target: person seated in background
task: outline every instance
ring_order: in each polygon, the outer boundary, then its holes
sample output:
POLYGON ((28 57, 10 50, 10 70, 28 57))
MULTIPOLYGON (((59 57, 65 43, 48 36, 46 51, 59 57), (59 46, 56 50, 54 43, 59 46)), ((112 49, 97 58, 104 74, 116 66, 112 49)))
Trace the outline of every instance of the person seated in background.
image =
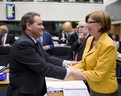
POLYGON ((60 43, 61 44, 65 44, 66 46, 67 36, 64 30, 61 30, 60 33, 59 37, 60 43))
POLYGON ((113 32, 112 37, 116 46, 117 51, 119 47, 119 38, 118 34, 114 33, 113 32))
POLYGON ((39 43, 40 41, 42 45, 44 50, 50 55, 51 55, 51 51, 54 46, 52 38, 50 33, 43 30, 42 34, 43 35, 38 38, 39 43))
POLYGON ((0 28, 0 45, 2 45, 6 47, 7 46, 12 46, 15 41, 15 37, 11 34, 8 32, 8 27, 5 25, 1 25, 0 28))
POLYGON ((74 51, 74 59, 75 61, 79 61, 82 60, 82 56, 85 48, 86 42, 88 38, 88 37, 92 36, 88 33, 89 30, 87 26, 87 23, 83 21, 80 21, 77 27, 77 30, 79 34, 78 39, 79 40, 77 40, 73 43, 71 47, 72 51, 74 51))
MULTIPOLYGON (((75 33, 77 30, 77 28, 73 28, 67 31, 68 33, 67 39, 69 43, 70 42, 70 38, 71 34, 75 33)), ((67 44, 68 46, 68 43, 67 44)))
MULTIPOLYGON (((71 49, 74 53, 74 60, 77 61, 81 61, 82 60, 82 56, 86 45, 87 39, 92 35, 89 34, 89 30, 87 26, 87 23, 84 21, 80 21, 77 27, 77 30, 79 34, 77 42, 76 40, 73 44, 72 43, 71 49)), ((90 91, 89 87, 86 81, 85 83, 87 87, 89 93, 90 91)))
MULTIPOLYGON (((76 26, 75 32, 73 32, 70 36, 68 40, 68 46, 71 46, 77 39, 78 41, 78 33, 77 28, 76 26)), ((77 24, 77 26, 78 26, 78 25, 77 24)))

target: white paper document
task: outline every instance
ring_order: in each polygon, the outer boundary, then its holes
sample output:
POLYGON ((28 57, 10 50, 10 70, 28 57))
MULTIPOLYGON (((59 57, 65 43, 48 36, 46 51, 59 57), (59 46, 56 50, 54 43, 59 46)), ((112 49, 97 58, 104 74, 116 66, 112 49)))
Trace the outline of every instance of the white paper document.
POLYGON ((63 84, 62 83, 64 82, 46 82, 47 88, 52 87, 54 89, 58 89, 62 90, 63 88, 63 84))
POLYGON ((63 90, 63 92, 64 96, 90 96, 87 90, 63 90))
POLYGON ((53 78, 49 77, 45 77, 46 80, 49 81, 62 81, 64 80, 53 78))
POLYGON ((76 89, 79 90, 77 89, 83 90, 87 90, 87 88, 85 84, 82 80, 78 80, 80 81, 64 81, 63 84, 63 89, 76 89))

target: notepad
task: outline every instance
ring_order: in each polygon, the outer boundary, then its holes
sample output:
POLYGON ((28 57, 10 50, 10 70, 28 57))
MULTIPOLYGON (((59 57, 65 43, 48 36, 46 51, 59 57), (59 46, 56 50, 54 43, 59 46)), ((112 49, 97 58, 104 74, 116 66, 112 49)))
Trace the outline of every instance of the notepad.
POLYGON ((0 73, 6 69, 6 66, 0 66, 0 73))
POLYGON ((87 91, 89 90, 63 90, 64 96, 90 96, 89 92, 87 91))
POLYGON ((78 80, 80 81, 64 81, 63 84, 63 89, 66 90, 87 90, 87 88, 85 84, 82 80, 78 80))

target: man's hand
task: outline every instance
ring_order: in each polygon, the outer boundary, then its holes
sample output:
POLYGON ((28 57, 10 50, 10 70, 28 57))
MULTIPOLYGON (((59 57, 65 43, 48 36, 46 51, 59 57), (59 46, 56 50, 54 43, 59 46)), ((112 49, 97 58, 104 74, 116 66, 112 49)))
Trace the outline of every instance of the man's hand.
POLYGON ((2 46, 6 47, 10 45, 9 44, 5 44, 2 46))
POLYGON ((82 42, 85 38, 84 34, 82 33, 81 32, 78 38, 78 40, 81 44, 82 42))
POLYGON ((49 48, 49 46, 47 45, 45 46, 43 46, 44 51, 45 50, 48 50, 49 48))

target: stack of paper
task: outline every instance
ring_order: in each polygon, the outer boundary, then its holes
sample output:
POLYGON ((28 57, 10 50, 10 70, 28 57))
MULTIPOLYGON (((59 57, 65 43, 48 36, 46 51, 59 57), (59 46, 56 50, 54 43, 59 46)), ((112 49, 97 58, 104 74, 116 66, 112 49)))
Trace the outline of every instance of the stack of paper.
POLYGON ((87 88, 85 84, 82 80, 78 80, 80 81, 64 81, 63 84, 63 89, 75 89, 78 90, 76 89, 80 90, 78 89, 82 90, 85 89, 83 90, 87 90, 87 88))
POLYGON ((46 83, 47 85, 47 90, 48 92, 53 91, 54 93, 59 92, 62 90, 63 90, 63 92, 64 96, 90 96, 88 92, 87 88, 85 84, 82 80, 76 81, 78 80, 74 81, 66 81, 54 80, 54 82, 52 81, 46 83))
POLYGON ((90 96, 87 90, 64 90, 63 92, 64 96, 90 96))
POLYGON ((90 96, 88 92, 87 88, 85 84, 82 80, 78 80, 80 81, 64 81, 63 84, 63 90, 64 96, 90 96))
POLYGON ((48 88, 52 87, 54 89, 62 90, 63 88, 63 87, 62 83, 64 82, 48 82, 46 83, 47 87, 48 88))

